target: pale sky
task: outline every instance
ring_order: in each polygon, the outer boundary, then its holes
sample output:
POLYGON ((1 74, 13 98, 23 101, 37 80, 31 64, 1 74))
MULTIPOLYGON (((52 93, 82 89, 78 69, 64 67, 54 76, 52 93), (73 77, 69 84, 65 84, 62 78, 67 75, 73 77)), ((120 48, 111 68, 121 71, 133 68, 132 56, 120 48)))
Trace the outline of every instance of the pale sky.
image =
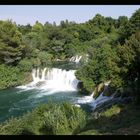
POLYGON ((37 20, 43 24, 47 21, 51 23, 53 23, 54 20, 58 26, 61 20, 65 20, 68 19, 68 21, 74 21, 77 23, 82 23, 91 19, 98 13, 106 17, 118 18, 120 16, 126 16, 129 18, 136 10, 140 8, 140 5, 0 5, 0 20, 12 19, 13 22, 14 20, 17 24, 21 24, 25 25, 29 22, 32 26, 37 20))

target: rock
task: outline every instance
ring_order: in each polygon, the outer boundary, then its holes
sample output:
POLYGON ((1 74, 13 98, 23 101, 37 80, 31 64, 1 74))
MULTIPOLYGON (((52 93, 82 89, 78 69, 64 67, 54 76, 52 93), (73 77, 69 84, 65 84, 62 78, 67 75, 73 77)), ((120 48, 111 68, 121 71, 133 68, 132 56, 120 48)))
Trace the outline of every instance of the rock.
POLYGON ((43 85, 44 83, 45 85, 45 81, 38 81, 40 82, 36 83, 36 86, 39 87, 43 85))
POLYGON ((99 84, 96 88, 95 87, 93 98, 95 98, 95 99, 104 91, 104 87, 105 87, 104 83, 99 84))
POLYGON ((77 87, 78 89, 82 89, 83 87, 83 82, 78 82, 77 87))
POLYGON ((103 92, 103 95, 107 96, 111 96, 115 91, 113 90, 114 89, 109 86, 106 86, 106 87, 103 92))

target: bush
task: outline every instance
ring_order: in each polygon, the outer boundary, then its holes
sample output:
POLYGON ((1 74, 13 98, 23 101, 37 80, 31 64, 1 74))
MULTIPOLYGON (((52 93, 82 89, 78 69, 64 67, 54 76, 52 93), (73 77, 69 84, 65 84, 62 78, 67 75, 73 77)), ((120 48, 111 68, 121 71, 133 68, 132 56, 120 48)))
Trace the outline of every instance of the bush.
POLYGON ((0 89, 6 89, 4 88, 14 87, 25 83, 29 81, 30 80, 32 79, 30 78, 29 77, 30 74, 26 72, 26 73, 21 71, 18 67, 15 66, 13 67, 8 66, 4 65, 0 65, 0 89), (29 78, 24 78, 27 77, 29 78))
POLYGON ((101 113, 101 116, 110 117, 114 115, 116 115, 120 113, 121 109, 119 106, 115 105, 105 111, 101 113))
POLYGON ((22 134, 22 133, 24 130, 24 123, 21 119, 13 118, 9 119, 11 120, 4 122, 5 123, 1 124, 0 129, 0 135, 18 135, 22 134))
POLYGON ((0 135, 29 135, 34 134, 39 135, 43 134, 44 135, 63 135, 74 134, 78 132, 85 126, 86 120, 86 116, 84 111, 83 110, 68 103, 65 103, 59 104, 50 103, 46 105, 45 104, 38 107, 32 111, 27 113, 23 116, 19 118, 12 118, 8 121, 0 125, 0 135))
POLYGON ((58 135, 62 134, 63 135, 68 134, 72 134, 78 131, 84 127, 86 121, 86 117, 84 112, 80 109, 76 107, 71 105, 68 103, 62 103, 64 104, 57 106, 59 105, 52 106, 52 109, 44 113, 45 119, 45 124, 42 129, 44 133, 45 134, 58 135))
POLYGON ((28 59, 24 58, 26 59, 21 60, 18 65, 19 69, 22 71, 27 72, 32 70, 32 66, 33 67, 30 59, 28 59))

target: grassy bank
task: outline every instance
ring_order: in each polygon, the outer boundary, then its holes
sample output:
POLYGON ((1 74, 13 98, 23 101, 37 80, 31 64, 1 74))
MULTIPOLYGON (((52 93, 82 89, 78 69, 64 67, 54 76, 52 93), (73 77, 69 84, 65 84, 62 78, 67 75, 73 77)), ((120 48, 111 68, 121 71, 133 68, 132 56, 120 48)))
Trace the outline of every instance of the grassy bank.
POLYGON ((0 125, 0 135, 70 135, 78 133, 85 125, 86 123, 86 115, 84 111, 83 110, 68 103, 58 104, 52 103, 54 104, 50 103, 46 105, 46 104, 40 106, 27 113, 21 117, 17 118, 12 118, 5 122, 1 124, 0 125))
POLYGON ((100 117, 96 118, 92 116, 89 118, 86 127, 77 135, 136 135, 140 134, 140 106, 135 106, 137 105, 128 104, 130 105, 115 105, 105 111, 101 112, 98 116, 100 117))

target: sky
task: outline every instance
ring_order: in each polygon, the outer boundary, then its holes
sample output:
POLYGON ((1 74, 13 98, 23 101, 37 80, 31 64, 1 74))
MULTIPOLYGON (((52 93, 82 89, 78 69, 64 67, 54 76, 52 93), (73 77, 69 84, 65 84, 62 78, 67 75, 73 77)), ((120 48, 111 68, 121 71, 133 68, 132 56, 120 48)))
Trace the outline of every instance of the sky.
POLYGON ((37 20, 43 24, 46 22, 48 22, 52 23, 55 21, 57 25, 59 24, 61 20, 65 20, 68 19, 68 21, 74 21, 77 23, 83 23, 91 19, 98 13, 106 17, 118 18, 120 16, 126 16, 129 18, 139 7, 140 9, 140 5, 0 5, 0 20, 3 20, 12 19, 12 21, 14 21, 18 24, 20 24, 25 25, 29 23, 29 24, 33 25, 37 20))

